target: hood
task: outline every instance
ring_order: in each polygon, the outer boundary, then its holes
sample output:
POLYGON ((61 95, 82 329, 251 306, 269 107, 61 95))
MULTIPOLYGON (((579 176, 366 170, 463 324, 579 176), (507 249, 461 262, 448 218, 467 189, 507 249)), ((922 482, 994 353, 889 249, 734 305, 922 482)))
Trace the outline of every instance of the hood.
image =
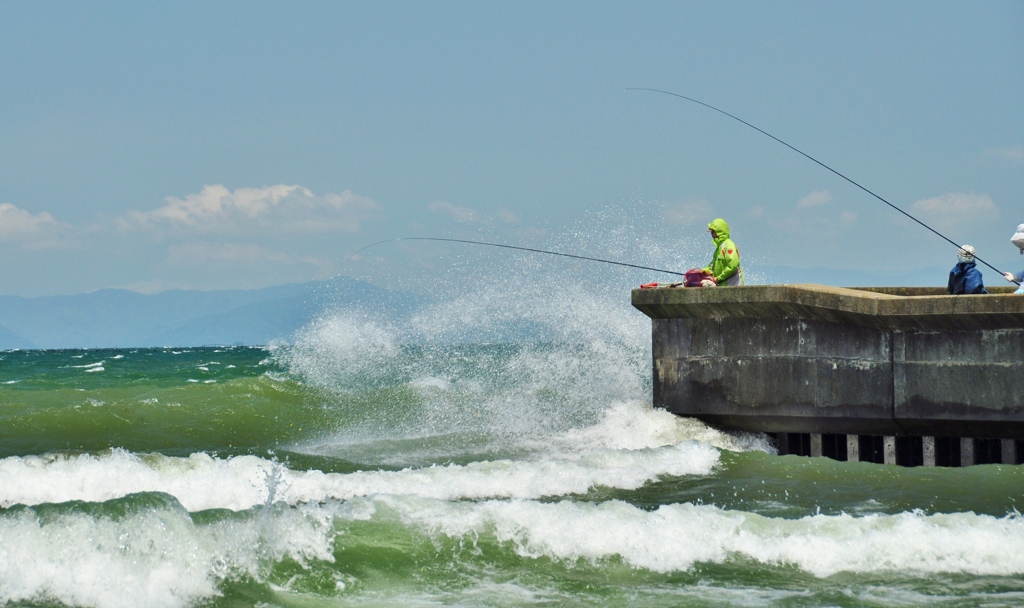
POLYGON ((708 226, 709 229, 714 230, 717 236, 714 240, 715 244, 719 245, 727 239, 730 238, 730 231, 727 223, 724 219, 718 218, 711 222, 708 226))
POLYGON ((1020 253, 1024 256, 1024 223, 1018 226, 1016 233, 1011 238, 1012 244, 1020 249, 1020 253))

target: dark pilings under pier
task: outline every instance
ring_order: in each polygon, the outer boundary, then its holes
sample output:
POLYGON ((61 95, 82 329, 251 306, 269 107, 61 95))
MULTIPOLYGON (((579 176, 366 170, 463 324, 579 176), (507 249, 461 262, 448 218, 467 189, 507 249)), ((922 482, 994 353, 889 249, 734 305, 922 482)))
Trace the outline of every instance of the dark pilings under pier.
POLYGON ((977 464, 1024 464, 1024 440, 980 438, 932 437, 894 437, 854 435, 821 434, 821 453, 815 454, 811 448, 813 433, 774 433, 773 436, 779 455, 821 456, 841 461, 868 462, 906 466, 935 466, 956 467, 977 464), (893 439, 891 452, 885 449, 889 439, 893 439))

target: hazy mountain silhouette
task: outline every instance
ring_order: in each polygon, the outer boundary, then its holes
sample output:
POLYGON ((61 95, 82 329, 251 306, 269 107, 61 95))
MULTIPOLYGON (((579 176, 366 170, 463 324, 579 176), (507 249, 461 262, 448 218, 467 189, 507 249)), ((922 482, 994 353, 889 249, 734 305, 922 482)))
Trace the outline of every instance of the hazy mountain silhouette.
POLYGON ((264 345, 273 340, 285 339, 322 312, 339 307, 355 307, 396 314, 407 312, 419 304, 423 298, 406 292, 383 289, 345 276, 327 281, 283 285, 253 290, 196 291, 172 290, 150 295, 123 290, 107 289, 85 294, 27 298, 19 296, 0 296, 0 348, 44 348, 48 349, 71 348, 172 346, 196 346, 222 344, 264 345))

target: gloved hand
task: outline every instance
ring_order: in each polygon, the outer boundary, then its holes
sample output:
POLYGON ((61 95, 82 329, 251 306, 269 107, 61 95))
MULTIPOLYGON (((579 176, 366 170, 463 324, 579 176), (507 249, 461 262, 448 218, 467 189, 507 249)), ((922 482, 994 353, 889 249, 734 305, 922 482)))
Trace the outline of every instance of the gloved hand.
POLYGON ((707 279, 703 279, 701 282, 701 287, 716 287, 717 285, 713 280, 707 279))
POLYGON ((1010 272, 1004 272, 1003 275, 1006 280, 1010 282, 1014 282, 1014 275, 1010 272))

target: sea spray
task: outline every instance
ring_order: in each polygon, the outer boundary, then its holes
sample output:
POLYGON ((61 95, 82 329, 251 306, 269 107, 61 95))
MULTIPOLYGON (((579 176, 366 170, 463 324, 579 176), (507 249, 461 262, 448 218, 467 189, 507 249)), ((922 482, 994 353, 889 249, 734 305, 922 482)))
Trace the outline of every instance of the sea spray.
POLYGON ((419 311, 406 325, 399 328, 370 319, 357 318, 345 310, 329 315, 300 332, 292 344, 275 346, 274 360, 307 383, 322 388, 326 401, 351 423, 338 433, 339 443, 370 439, 475 434, 492 438, 493 442, 523 442, 595 424, 613 403, 647 401, 650 388, 648 374, 649 340, 643 339, 643 319, 635 315, 623 317, 612 303, 572 288, 561 290, 561 297, 572 301, 562 309, 538 302, 546 287, 536 284, 530 289, 513 290, 518 296, 500 295, 495 287, 419 311), (493 338, 512 331, 512 325, 530 333, 512 342, 482 343, 470 341, 475 337, 493 338), (366 403, 366 386, 385 392, 375 403, 366 403), (356 406, 347 412, 346 402, 356 406))

